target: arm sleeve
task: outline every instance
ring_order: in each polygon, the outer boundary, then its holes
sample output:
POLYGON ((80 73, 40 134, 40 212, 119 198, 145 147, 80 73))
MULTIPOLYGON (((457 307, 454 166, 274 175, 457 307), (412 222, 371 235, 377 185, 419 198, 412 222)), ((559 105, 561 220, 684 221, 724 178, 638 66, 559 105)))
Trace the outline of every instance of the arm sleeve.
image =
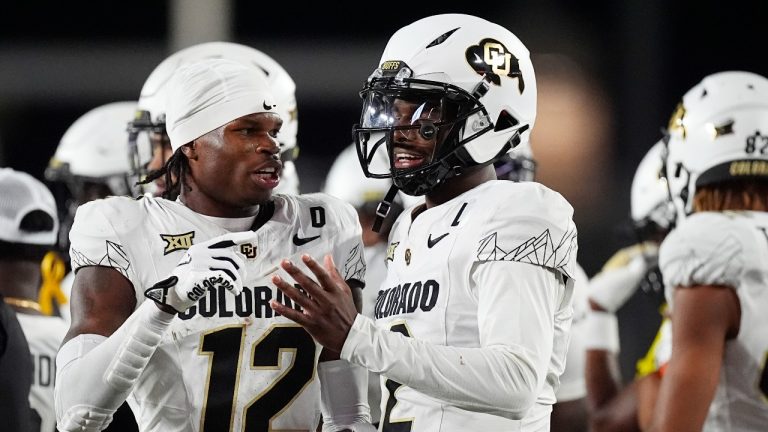
POLYGON ((358 315, 343 347, 341 357, 410 387, 418 391, 466 410, 496 414, 511 419, 520 419, 534 403, 544 382, 552 351, 554 330, 553 315, 558 303, 558 295, 565 287, 560 275, 549 269, 522 263, 505 261, 478 264, 471 275, 475 282, 483 286, 478 299, 478 318, 481 348, 466 348, 435 345, 377 328, 369 318, 358 315))
POLYGON ((58 428, 63 431, 86 430, 101 430, 109 425, 113 413, 127 398, 161 340, 162 336, 175 315, 166 313, 158 309, 153 302, 144 302, 110 337, 91 334, 80 335, 70 340, 61 347, 56 358, 57 373, 54 391, 54 402, 58 428), (86 425, 94 429, 80 429, 86 425))

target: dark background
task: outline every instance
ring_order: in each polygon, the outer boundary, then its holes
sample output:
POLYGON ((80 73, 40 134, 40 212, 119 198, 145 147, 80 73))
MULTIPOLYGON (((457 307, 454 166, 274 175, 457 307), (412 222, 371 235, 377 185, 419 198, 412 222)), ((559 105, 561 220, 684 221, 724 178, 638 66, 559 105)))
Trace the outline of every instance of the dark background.
MULTIPOLYGON (((580 130, 611 123, 604 144, 569 150, 599 162, 600 174, 593 183, 580 183, 580 175, 565 179, 569 185, 586 189, 587 200, 567 190, 563 193, 574 204, 580 235, 579 260, 590 276, 628 239, 617 235, 616 227, 629 215, 629 188, 637 163, 655 141, 681 95, 709 73, 725 70, 745 70, 768 75, 768 1, 555 0, 448 2, 359 2, 352 8, 329 2, 316 2, 312 7, 293 2, 211 1, 228 10, 226 39, 256 47, 277 59, 293 77, 298 87, 300 157, 297 162, 304 192, 317 191, 333 158, 350 140, 350 127, 358 118, 360 104, 357 93, 368 74, 375 68, 388 38, 397 28, 434 13, 457 12, 475 14, 511 29, 531 50, 534 66, 549 53, 568 57, 606 108, 609 117, 595 117, 577 125, 580 130)), ((0 6, 0 165, 30 172, 40 178, 64 131, 74 120, 92 108, 111 101, 137 99, 144 80, 162 59, 179 48, 209 40, 209 28, 201 24, 198 34, 181 38, 176 31, 179 13, 200 6, 201 1, 170 0, 118 2, 3 2, 0 6)), ((621 313, 626 375, 632 362, 646 346, 653 328, 655 300, 638 295, 621 313)), ((564 153, 564 157, 538 161, 548 169, 541 181, 559 190, 558 172, 566 173, 574 159, 564 153)), ((584 167, 584 178, 596 168, 584 167)), ((568 76, 567 67, 559 76, 568 76)))

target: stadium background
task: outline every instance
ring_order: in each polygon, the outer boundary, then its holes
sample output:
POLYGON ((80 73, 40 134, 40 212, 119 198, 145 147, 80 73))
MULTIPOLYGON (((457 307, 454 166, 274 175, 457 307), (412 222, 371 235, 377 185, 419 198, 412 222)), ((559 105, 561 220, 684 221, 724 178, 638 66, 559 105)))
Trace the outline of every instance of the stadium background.
MULTIPOLYGON (((434 13, 461 12, 480 16, 510 28, 530 48, 539 86, 539 111, 531 142, 539 165, 539 180, 564 194, 576 208, 575 218, 580 232, 579 261, 591 277, 616 249, 632 241, 623 226, 629 216, 629 189, 636 166, 649 147, 658 140, 672 110, 684 92, 709 73, 724 70, 747 70, 768 76, 768 2, 763 0, 701 1, 635 0, 521 0, 469 2, 357 2, 353 8, 330 2, 299 3, 234 0, 145 0, 126 2, 4 2, 0 7, 0 165, 26 171, 40 178, 64 131, 74 120, 92 108, 108 102, 137 99, 144 80, 163 58, 181 48, 209 40, 227 40, 250 45, 267 53, 283 65, 297 83, 301 155, 297 161, 303 192, 318 191, 334 156, 351 141, 350 126, 358 120, 360 103, 357 93, 377 62, 391 32, 417 19, 434 13)), ((649 345, 657 318, 658 299, 638 294, 620 312, 622 340, 622 370, 625 378, 631 378, 633 363, 649 345)))

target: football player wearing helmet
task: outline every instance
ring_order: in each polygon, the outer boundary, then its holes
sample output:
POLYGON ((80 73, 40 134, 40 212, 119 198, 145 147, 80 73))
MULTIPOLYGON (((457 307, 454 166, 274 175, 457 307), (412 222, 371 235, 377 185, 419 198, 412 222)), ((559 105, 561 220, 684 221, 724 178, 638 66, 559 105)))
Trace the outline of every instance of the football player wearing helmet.
POLYGON ((277 135, 282 124, 266 76, 256 68, 230 60, 207 59, 180 67, 169 81, 166 126, 174 154, 161 171, 174 171, 169 187, 180 190, 177 201, 145 196, 138 200, 115 196, 83 205, 78 210, 70 236, 72 264, 76 272, 72 307, 73 323, 57 356, 56 403, 57 424, 61 431, 96 431, 108 426, 115 408, 127 399, 142 431, 278 430, 316 430, 322 413, 328 427, 371 430, 364 396, 366 370, 338 359, 338 354, 322 351, 307 332, 271 310, 267 303, 273 299, 299 308, 265 282, 278 269, 278 259, 303 253, 330 254, 340 265, 339 271, 358 294, 365 274, 359 223, 351 206, 326 195, 273 195, 282 166, 277 135), (340 398, 330 390, 344 388, 340 398))
MULTIPOLYGON (((184 65, 209 58, 221 58, 235 61, 258 68, 266 75, 275 97, 275 109, 284 121, 278 138, 281 148, 281 159, 283 163, 280 185, 273 192, 278 193, 299 194, 299 180, 294 161, 298 156, 299 150, 297 143, 298 123, 297 105, 295 96, 296 86, 293 80, 283 67, 265 53, 245 45, 229 42, 206 42, 183 49, 171 55, 156 66, 143 85, 134 119, 129 123, 130 141, 133 157, 133 168, 141 177, 161 168, 173 153, 166 129, 166 113, 168 101, 168 83, 175 70, 184 65), (138 157, 141 152, 150 152, 153 157, 146 167, 138 157), (136 142, 142 136, 149 137, 151 150, 142 149, 142 142, 136 142)), ((150 181, 141 182, 156 196, 163 196, 170 181, 166 176, 154 177, 150 181)), ((170 191, 166 198, 176 198, 178 191, 170 191)))
POLYGON ((665 239, 660 249, 659 260, 671 313, 673 339, 671 358, 662 382, 653 425, 655 431, 764 431, 768 420, 768 372, 766 368, 768 336, 765 310, 768 306, 768 292, 765 288, 768 269, 768 131, 768 79, 756 74, 737 70, 710 74, 685 94, 670 122, 666 166, 670 190, 677 213, 677 226, 665 239))
MULTIPOLYGON (((281 265, 306 292, 298 291, 282 277, 274 277, 272 282, 304 308, 301 313, 272 301, 274 310, 303 325, 318 341, 344 358, 382 376, 383 411, 379 430, 443 431, 464 430, 548 431, 559 376, 563 371, 571 320, 576 251, 576 230, 572 220, 572 208, 563 197, 538 183, 497 181, 492 163, 520 143, 526 142, 536 114, 536 81, 527 48, 508 29, 474 16, 448 14, 426 17, 397 31, 390 39, 379 64, 361 93, 364 102, 360 124, 354 128, 359 158, 367 176, 389 178, 406 194, 425 197, 425 203, 402 213, 392 228, 386 257, 389 271, 375 303, 374 320, 356 313, 347 287, 333 266, 334 259, 326 256, 322 265, 306 254, 300 262, 288 259, 281 265), (319 284, 313 283, 307 273, 296 267, 307 264, 319 284), (387 156, 382 162, 374 156, 383 145, 387 156)), ((383 214, 389 199, 378 210, 383 214)))
MULTIPOLYGON (((19 428, 14 424, 3 423, 10 430, 24 430, 46 432, 55 431, 54 396, 55 356, 67 330, 67 323, 59 316, 45 316, 38 300, 41 283, 41 263, 45 255, 55 247, 59 225, 54 197, 45 185, 30 175, 8 168, 0 168, 0 175, 0 228, 0 277, 3 282, 0 286, 0 297, 15 310, 29 347, 26 352, 25 363, 32 359, 32 371, 25 377, 26 365, 16 365, 12 370, 18 383, 9 383, 4 380, 3 393, 9 392, 8 398, 2 398, 2 406, 16 407, 12 402, 13 396, 28 376, 32 378, 31 390, 27 385, 29 400, 24 415, 29 416, 28 406, 32 408, 33 425, 30 429, 19 428)), ((4 340, 2 344, 2 351, 21 348, 12 346, 17 342, 4 340)), ((5 361, 7 354, 0 357, 0 363, 7 368, 11 365, 5 361)), ((17 415, 8 414, 11 420, 17 415)))
MULTIPOLYGON (((664 360, 658 355, 669 352, 661 346, 669 341, 659 342, 659 336, 646 357, 638 368, 638 374, 633 382, 624 387, 618 373, 619 331, 616 313, 638 289, 652 293, 663 291, 657 263, 658 245, 673 225, 675 214, 669 196, 663 161, 664 141, 659 141, 649 149, 636 169, 631 188, 631 220, 638 242, 617 252, 604 266, 600 272, 588 284, 589 306, 586 322, 586 339, 587 351, 585 372, 587 383, 591 431, 639 431, 648 425, 660 377, 659 372, 664 360)), ((659 335, 668 330, 668 326, 664 326, 659 335)))

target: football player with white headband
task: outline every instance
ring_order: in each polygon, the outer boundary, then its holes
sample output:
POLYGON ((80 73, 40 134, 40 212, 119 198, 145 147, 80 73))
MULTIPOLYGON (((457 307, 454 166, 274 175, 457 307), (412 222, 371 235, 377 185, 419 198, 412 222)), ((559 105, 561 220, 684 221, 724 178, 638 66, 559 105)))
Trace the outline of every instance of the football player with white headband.
POLYGON ((299 307, 267 283, 282 257, 305 253, 333 255, 345 280, 353 287, 357 299, 365 274, 359 222, 351 206, 326 195, 271 195, 280 180, 280 148, 277 138, 282 122, 266 76, 258 69, 231 60, 207 59, 180 67, 169 80, 166 124, 173 154, 160 171, 178 170, 168 186, 181 192, 175 201, 147 196, 137 199, 112 197, 79 207, 70 236, 74 279, 71 328, 57 356, 56 411, 59 431, 100 431, 108 425, 116 408, 127 399, 141 431, 288 430, 316 430, 322 415, 325 429, 372 430, 365 398, 366 370, 338 359, 339 353, 323 350, 304 329, 270 309, 269 300, 299 307))
MULTIPOLYGON (((131 133, 129 141, 132 152, 132 164, 139 177, 143 178, 162 167, 171 155, 172 150, 166 128, 166 115, 168 100, 168 82, 176 69, 190 63, 211 58, 221 58, 236 61, 257 68, 265 74, 275 97, 275 108, 284 121, 278 137, 281 148, 281 159, 283 163, 280 183, 273 193, 299 194, 299 179, 294 160, 298 157, 299 149, 297 141, 298 125, 298 113, 295 95, 296 85, 285 69, 270 56, 254 48, 237 43, 216 41, 197 44, 175 52, 160 63, 147 78, 141 90, 134 119, 127 125, 131 133), (152 157, 148 164, 139 156, 144 153, 150 153, 152 157), (151 143, 151 148, 144 148, 146 142, 151 143)), ((171 179, 161 176, 141 183, 156 196, 163 196, 171 179)), ((170 191, 167 197, 174 200, 179 191, 170 191)))

